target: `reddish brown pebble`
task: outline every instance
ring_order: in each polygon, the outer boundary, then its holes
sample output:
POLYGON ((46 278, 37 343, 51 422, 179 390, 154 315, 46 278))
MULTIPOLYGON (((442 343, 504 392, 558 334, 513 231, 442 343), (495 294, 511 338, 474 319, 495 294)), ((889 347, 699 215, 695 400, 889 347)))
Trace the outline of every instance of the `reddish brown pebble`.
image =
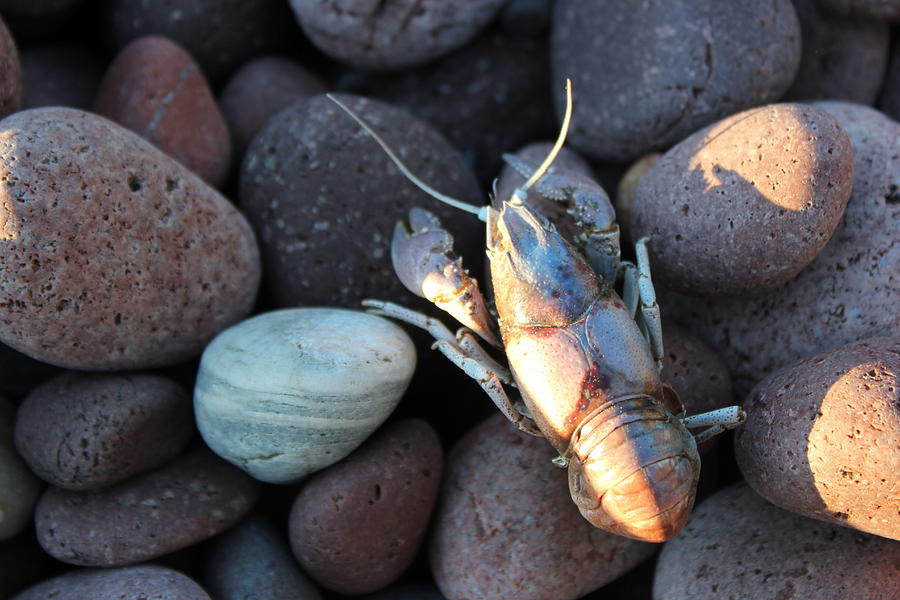
POLYGON ((17 449, 35 474, 53 485, 72 490, 89 490, 98 489, 162 465, 181 452, 194 432, 191 398, 183 388, 165 377, 147 374, 123 375, 102 375, 66 373, 39 386, 26 397, 18 412, 15 437, 17 449))
POLYGON ((650 236, 649 249, 654 278, 671 289, 693 295, 759 294, 792 278, 814 259, 838 226, 851 192, 853 180, 853 153, 850 140, 836 120, 823 110, 799 104, 776 104, 735 114, 692 135, 664 154, 639 182, 632 209, 630 231, 634 240, 650 236))
POLYGON ((618 536, 594 527, 582 517, 570 496, 566 472, 551 463, 557 454, 545 440, 520 432, 498 413, 476 427, 460 440, 447 459, 447 470, 429 550, 432 572, 441 591, 449 600, 542 600, 548 598, 567 600, 578 598, 612 581, 652 554, 656 546, 618 536))
POLYGON ((728 370, 719 355, 683 327, 671 321, 664 320, 662 329, 664 351, 662 376, 665 382, 672 386, 678 394, 688 414, 696 414, 714 410, 728 406, 734 403, 731 380, 728 370))
POLYGON ((437 495, 442 469, 442 453, 439 440, 430 425, 418 419, 409 419, 388 425, 347 458, 310 479, 294 502, 290 516, 290 539, 293 551, 305 571, 322 586, 346 594, 361 594, 379 589, 395 581, 412 562, 425 533, 437 495))
POLYGON ((234 206, 193 174, 134 133, 96 115, 72 109, 54 107, 22 111, 3 120, 0 157, 0 341, 38 360, 79 370, 141 369, 176 363, 197 355, 214 335, 246 315, 252 307, 260 277, 259 251, 251 228, 234 206))
POLYGON ((258 483, 243 472, 203 449, 194 451, 157 470, 97 492, 79 492, 50 488, 41 497, 35 511, 35 527, 39 542, 46 552, 60 561, 81 566, 120 566, 150 560, 205 540, 229 528, 251 509, 259 494, 258 483))
POLYGON ((318 77, 295 62, 278 56, 265 56, 254 59, 245 64, 232 75, 221 94, 221 107, 232 133, 236 154, 242 156, 253 137, 272 115, 296 101, 326 92, 325 85, 318 77))
POLYGON ((735 451, 738 464, 747 482, 763 497, 782 508, 813 518, 900 541, 900 502, 896 487, 900 462, 900 337, 880 337, 844 346, 808 358, 786 368, 760 382, 744 405, 749 419, 735 433, 735 451))
POLYGON ((231 157, 230 135, 224 118, 200 68, 183 48, 165 37, 149 36, 135 40, 122 49, 108 68, 97 94, 95 111, 134 131, 183 164, 213 186, 221 187, 227 175, 231 157))
POLYGON ((731 598, 745 600, 845 600, 849 599, 896 600, 896 592, 900 587, 900 544, 803 517, 780 509, 764 501, 743 483, 719 491, 695 508, 693 516, 680 535, 665 544, 658 560, 654 579, 653 600, 722 600, 731 598))
POLYGON ((22 77, 20 59, 16 44, 5 22, 0 17, 0 119, 19 110, 22 102, 22 77))
POLYGON ((210 600, 210 596, 190 578, 176 571, 162 566, 148 565, 110 569, 90 569, 74 570, 34 586, 15 596, 12 600, 81 600, 89 598, 95 600, 210 600))
POLYGON ((742 398, 763 377, 797 360, 840 345, 898 330, 900 326, 900 288, 897 284, 897 275, 900 271, 900 244, 896 225, 900 220, 900 125, 876 110, 861 105, 839 102, 817 102, 818 106, 832 113, 852 139, 854 154, 854 173, 853 192, 840 225, 818 257, 795 278, 766 294, 750 297, 705 299, 660 293, 661 309, 721 353, 732 376, 737 394, 742 398))

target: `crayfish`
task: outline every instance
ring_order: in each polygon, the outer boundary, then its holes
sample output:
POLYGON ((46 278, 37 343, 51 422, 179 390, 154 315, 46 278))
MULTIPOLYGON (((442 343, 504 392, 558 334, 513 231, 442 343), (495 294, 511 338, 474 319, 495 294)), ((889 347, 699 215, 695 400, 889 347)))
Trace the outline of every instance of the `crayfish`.
POLYGON ((743 411, 737 406, 686 417, 674 391, 660 380, 663 350, 659 310, 650 276, 646 237, 636 243, 636 264, 620 259, 619 236, 613 208, 601 186, 583 175, 551 167, 566 137, 572 111, 571 84, 567 82, 567 110, 558 140, 543 163, 536 166, 516 157, 503 157, 528 180, 505 200, 493 195, 491 206, 475 207, 445 196, 418 179, 364 120, 335 98, 328 96, 373 137, 407 178, 434 198, 478 215, 487 225, 487 251, 497 319, 493 317, 475 279, 469 276, 453 252, 453 239, 432 213, 415 207, 409 214, 409 227, 398 222, 392 240, 392 260, 399 279, 414 293, 430 300, 465 325, 455 335, 438 320, 387 301, 364 300, 370 311, 424 328, 436 338, 434 346, 479 383, 500 410, 523 431, 546 438, 559 454, 556 463, 567 468, 570 494, 584 517, 596 526, 619 535, 650 542, 666 541, 681 531, 693 506, 700 467, 697 443, 744 421, 743 411), (548 217, 525 201, 531 188, 548 200, 563 203, 579 231, 572 242, 565 239, 548 217), (509 368, 499 363, 478 342, 475 335, 504 352, 509 368), (522 401, 513 401, 505 389, 516 387, 522 401), (687 428, 708 427, 695 437, 687 428), (621 279, 621 297, 613 287, 621 279))

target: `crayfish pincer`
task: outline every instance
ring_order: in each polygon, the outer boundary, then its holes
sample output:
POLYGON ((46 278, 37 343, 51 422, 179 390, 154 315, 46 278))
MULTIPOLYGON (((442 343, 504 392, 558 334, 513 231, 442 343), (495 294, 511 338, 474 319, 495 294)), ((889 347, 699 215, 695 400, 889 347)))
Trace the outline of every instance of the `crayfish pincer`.
POLYGON ((393 233, 392 260, 399 277, 411 291, 438 304, 465 325, 455 335, 437 320, 389 302, 364 300, 371 311, 427 329, 436 339, 434 346, 480 384, 502 412, 523 431, 545 437, 559 453, 558 464, 567 467, 571 495, 584 517, 596 526, 626 537, 659 543, 679 533, 693 506, 700 467, 696 443, 740 423, 745 416, 737 406, 687 418, 673 390, 661 381, 662 338, 659 312, 650 276, 645 238, 636 242, 636 264, 620 260, 618 231, 612 207, 601 186, 576 174, 552 169, 553 160, 563 144, 571 114, 571 84, 567 84, 567 112, 558 141, 542 164, 534 166, 512 159, 507 161, 529 179, 507 199, 492 198, 492 206, 474 207, 440 194, 415 177, 367 124, 335 98, 331 98, 363 127, 381 146, 411 181, 435 198, 476 214, 487 223, 487 246, 497 319, 492 316, 475 280, 469 276, 452 250, 452 238, 433 214, 418 208, 411 211, 409 228, 400 222, 393 233), (546 215, 526 201, 531 187, 545 200, 562 203, 580 233, 568 241, 546 215), (478 344, 475 334, 504 352, 509 368, 497 361, 478 344), (517 388, 522 401, 511 399, 505 388, 517 388), (694 427, 707 427, 695 437, 687 430, 694 427), (613 287, 619 279, 622 283, 621 297, 613 287))

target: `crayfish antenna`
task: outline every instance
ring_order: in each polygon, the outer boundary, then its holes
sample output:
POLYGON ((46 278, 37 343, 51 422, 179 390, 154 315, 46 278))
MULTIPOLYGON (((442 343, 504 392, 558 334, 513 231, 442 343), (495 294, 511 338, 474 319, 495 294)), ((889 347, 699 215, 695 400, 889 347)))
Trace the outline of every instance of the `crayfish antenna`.
POLYGON ((333 102, 358 123, 379 145, 406 178, 424 192, 437 200, 461 210, 474 214, 482 221, 486 222, 488 207, 480 207, 469 204, 444 194, 436 190, 417 177, 402 161, 390 147, 372 128, 364 119, 330 93, 326 93, 326 97, 333 102))
POLYGON ((522 187, 516 189, 513 195, 513 201, 522 202, 526 196, 527 190, 535 184, 548 170, 563 147, 570 126, 573 109, 572 90, 572 83, 570 78, 566 78, 566 109, 558 137, 553 147, 544 160, 532 174, 522 187))

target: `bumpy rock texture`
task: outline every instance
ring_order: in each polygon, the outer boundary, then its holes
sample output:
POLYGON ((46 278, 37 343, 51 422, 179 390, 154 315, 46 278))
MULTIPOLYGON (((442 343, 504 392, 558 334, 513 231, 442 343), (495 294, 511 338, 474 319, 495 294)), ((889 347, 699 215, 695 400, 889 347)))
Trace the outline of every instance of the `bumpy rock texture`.
POLYGON ((630 232, 634 239, 650 236, 650 255, 655 280, 674 290, 688 294, 705 295, 759 294, 788 280, 812 261, 830 238, 844 212, 853 185, 853 152, 849 138, 832 115, 820 109, 798 104, 776 104, 739 113, 695 133, 664 154, 638 184, 631 215, 630 232))
POLYGON ((735 433, 735 451, 738 464, 747 482, 762 496, 780 507, 817 519, 900 541, 899 501, 895 490, 900 464, 900 336, 869 339, 813 356, 786 368, 760 382, 744 405, 749 418, 735 433))
MULTIPOLYGON (((797 18, 790 0, 748 4, 739 0, 678 2, 659 0, 637 3, 624 3, 613 0, 594 2, 560 0, 555 3, 552 30, 552 70, 554 82, 571 76, 575 92, 575 116, 570 137, 572 145, 595 159, 629 161, 653 150, 664 148, 717 119, 757 105, 777 100, 791 84, 800 59, 801 37, 797 18)), ((555 97, 559 116, 564 111, 565 99, 561 91, 555 97)))
MULTIPOLYGON (((388 298, 411 306, 416 301, 398 279, 390 262, 390 243, 396 221, 405 219, 411 206, 422 206, 436 213, 456 238, 458 254, 470 256, 469 267, 482 256, 483 225, 470 215, 428 197, 405 178, 373 139, 349 116, 323 95, 295 103, 271 119, 250 145, 243 163, 240 181, 240 203, 261 239, 270 293, 278 306, 317 305, 357 307, 363 298, 388 298)), ((431 127, 401 110, 376 101, 345 95, 337 96, 363 117, 385 140, 419 178, 441 192, 477 206, 486 203, 464 159, 431 127)))
POLYGON ((459 441, 448 457, 443 492, 435 518, 430 550, 432 572, 442 593, 450 600, 477 598, 484 600, 500 599, 538 600, 550 597, 562 600, 579 598, 613 580, 652 554, 656 546, 620 537, 596 528, 582 518, 569 493, 565 472, 550 462, 557 455, 545 440, 520 432, 501 415, 495 415, 479 425, 459 441))
POLYGON ((764 376, 798 359, 847 343, 897 330, 900 325, 900 288, 897 284, 897 274, 900 270, 900 241, 895 230, 900 213, 900 124, 867 107, 841 102, 818 102, 817 106, 833 114, 850 137, 854 151, 854 174, 853 191, 841 223, 818 257, 795 278, 767 294, 754 297, 712 300, 685 297, 672 293, 660 294, 660 304, 668 315, 689 327, 695 334, 721 353, 732 375, 737 393, 742 397, 764 376))
POLYGON ((653 600, 721 600, 726 597, 747 600, 797 599, 840 600, 863 598, 870 600, 893 600, 900 585, 900 544, 802 517, 782 510, 762 500, 746 485, 740 484, 719 491, 698 506, 682 533, 664 546, 658 560, 653 589, 653 600))
POLYGON ((42 108, 18 113, 0 122, 6 133, 0 141, 0 302, 0 340, 18 350, 42 361, 80 370, 148 368, 180 362, 199 353, 209 338, 251 311, 260 276, 259 252, 252 230, 234 206, 182 166, 132 132, 96 115, 68 108, 42 108))
POLYGON ((149 565, 111 569, 95 569, 72 571, 32 587, 15 596, 13 600, 81 600, 88 597, 94 600, 122 600, 126 599, 169 600, 210 600, 210 596, 194 581, 181 573, 165 567, 149 565))
POLYGON ((436 500, 441 479, 442 453, 439 439, 430 425, 418 418, 391 423, 342 462, 312 478, 298 495, 291 510, 289 527, 293 552, 307 573, 325 587, 347 594, 368 593, 394 582, 412 562, 423 538, 436 500))
POLYGON ((322 595, 299 568, 281 531, 259 516, 246 520, 215 540, 206 560, 204 584, 216 600, 321 600, 322 595))
POLYGON ((307 36, 324 52, 339 61, 365 70, 390 70, 406 68, 422 64, 463 45, 477 35, 492 19, 504 4, 504 0, 391 0, 384 2, 356 2, 344 0, 290 0, 290 4, 307 36))
POLYGON ((96 492, 79 492, 50 488, 41 497, 35 511, 35 526, 39 542, 48 554, 63 562, 84 566, 120 566, 150 560, 207 539, 229 528, 250 510, 259 494, 257 482, 204 449, 193 451, 160 469, 96 492))
POLYGON ((185 50, 167 38, 156 36, 148 36, 134 41, 123 48, 110 65, 98 90, 95 106, 96 112, 134 131, 183 164, 213 186, 222 186, 227 173, 231 157, 230 134, 225 120, 199 67, 185 50))
POLYGON ((44 480, 58 487, 75 490, 99 489, 164 464, 184 449, 194 432, 190 395, 176 383, 164 377, 146 374, 124 375, 95 375, 66 373, 43 384, 32 391, 21 405, 16 424, 16 446, 32 470, 44 480))
POLYGON ((415 347, 407 334, 395 323, 361 311, 327 308, 299 308, 262 313, 223 332, 204 351, 194 391, 195 420, 205 441, 216 453, 262 481, 274 483, 292 482, 343 459, 363 442, 391 414, 405 391, 416 365, 415 347))

